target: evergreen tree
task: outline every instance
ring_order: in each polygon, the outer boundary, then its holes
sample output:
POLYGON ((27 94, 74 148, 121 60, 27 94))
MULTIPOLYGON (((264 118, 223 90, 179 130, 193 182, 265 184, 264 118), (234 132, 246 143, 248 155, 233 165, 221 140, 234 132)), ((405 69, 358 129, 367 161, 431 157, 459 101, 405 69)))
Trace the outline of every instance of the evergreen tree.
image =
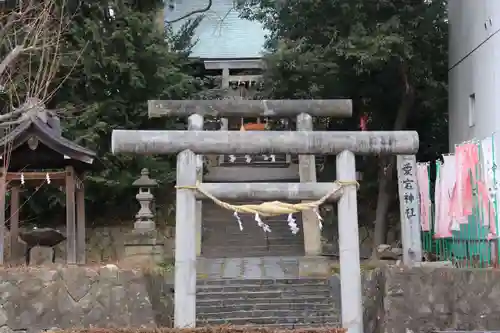
MULTIPOLYGON (((267 70, 265 74, 265 98, 353 98, 354 112, 353 118, 339 121, 328 119, 316 125, 328 130, 359 129, 359 118, 365 114, 369 118, 368 130, 392 130, 415 129, 419 131, 421 147, 418 157, 422 160, 434 159, 439 153, 447 151, 447 25, 446 0, 322 0, 310 1, 292 0, 285 2, 266 0, 242 1, 243 16, 261 21, 270 32, 267 42, 267 70)), ((361 190, 365 203, 360 211, 362 217, 372 223, 375 214, 375 243, 385 243, 388 215, 392 206, 397 217, 396 185, 394 181, 395 157, 359 159, 361 168, 365 173, 361 190), (371 200, 378 193, 378 200, 371 200)))
MULTIPOLYGON (((175 161, 169 156, 113 156, 110 151, 111 133, 113 129, 172 129, 176 119, 147 119, 147 100, 152 99, 186 99, 202 88, 202 81, 193 76, 193 68, 187 57, 192 44, 191 40, 194 29, 202 18, 194 18, 185 24, 179 33, 175 35, 158 24, 158 16, 162 11, 163 1, 128 1, 124 0, 104 1, 82 1, 75 14, 64 40, 64 47, 68 55, 59 74, 64 79, 50 105, 68 109, 72 115, 64 119, 65 135, 75 140, 80 144, 96 151, 105 167, 103 171, 92 174, 87 185, 87 193, 90 206, 89 212, 105 212, 109 210, 129 218, 136 212, 135 191, 130 184, 139 176, 141 168, 148 168, 153 176, 164 185, 173 182, 175 161)), ((162 186, 158 203, 162 203, 162 197, 168 192, 166 187, 162 186)))

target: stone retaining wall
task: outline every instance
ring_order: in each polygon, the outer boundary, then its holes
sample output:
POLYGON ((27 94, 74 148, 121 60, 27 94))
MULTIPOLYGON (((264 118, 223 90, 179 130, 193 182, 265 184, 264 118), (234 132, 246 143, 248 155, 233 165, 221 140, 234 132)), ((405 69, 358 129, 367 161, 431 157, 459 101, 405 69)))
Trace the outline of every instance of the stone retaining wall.
MULTIPOLYGON (((363 272, 364 327, 366 333, 400 333, 404 332, 419 333, 429 333, 439 331, 488 331, 500 329, 500 271, 485 269, 425 268, 403 269, 399 267, 377 269, 363 272)), ((337 313, 340 313, 340 282, 339 277, 334 275, 330 279, 332 298, 337 313)))
MULTIPOLYGON (((112 265, 101 267, 68 267, 60 266, 32 268, 16 268, 0 270, 0 333, 37 332, 48 329, 88 326, 113 327, 167 327, 172 324, 173 302, 173 289, 171 278, 159 272, 149 273, 138 270, 122 269, 112 265)), ((366 333, 399 333, 403 332, 428 333, 438 330, 492 330, 500 328, 500 271, 491 270, 435 269, 418 268, 407 270, 395 267, 363 272, 364 325, 366 333)), ((340 282, 338 276, 332 276, 329 281, 335 312, 340 311, 340 282)))
MULTIPOLYGON (((104 264, 120 262, 123 258, 125 251, 124 246, 127 235, 133 230, 133 221, 128 224, 124 224, 124 226, 111 226, 91 228, 86 228, 86 256, 88 264, 104 264)), ((174 248, 174 237, 175 229, 171 227, 164 227, 157 229, 165 238, 164 248, 165 258, 173 258, 174 248)), ((56 248, 56 262, 62 264, 66 262, 66 242, 62 242, 56 248)), ((5 253, 4 260, 9 260, 8 256, 10 245, 10 239, 8 229, 4 239, 5 249, 5 253)), ((65 234, 65 226, 60 226, 55 228, 65 234)), ((18 260, 15 262, 23 262, 23 260, 18 260)), ((20 246, 24 248, 24 244, 20 246)))
MULTIPOLYGON (((384 284, 384 272, 379 269, 375 269, 362 272, 364 318, 363 318, 365 330, 366 333, 376 333, 381 332, 381 323, 380 318, 383 317, 383 300, 384 298, 382 285, 384 284)), ((329 278, 329 284, 332 298, 332 302, 334 306, 334 313, 339 314, 338 322, 342 322, 340 317, 341 309, 340 277, 336 274, 329 278)))
POLYGON ((133 270, 122 270, 113 265, 95 268, 81 267, 50 267, 5 269, 0 271, 0 333, 17 332, 37 332, 53 328, 87 327, 91 326, 106 327, 142 327, 171 326, 170 315, 172 311, 172 287, 161 274, 148 274, 133 270))
POLYGON ((463 331, 500 330, 500 271, 485 269, 456 269, 452 268, 428 269, 422 268, 407 270, 394 268, 384 271, 384 304, 383 333, 415 332, 427 332, 451 330, 463 331))

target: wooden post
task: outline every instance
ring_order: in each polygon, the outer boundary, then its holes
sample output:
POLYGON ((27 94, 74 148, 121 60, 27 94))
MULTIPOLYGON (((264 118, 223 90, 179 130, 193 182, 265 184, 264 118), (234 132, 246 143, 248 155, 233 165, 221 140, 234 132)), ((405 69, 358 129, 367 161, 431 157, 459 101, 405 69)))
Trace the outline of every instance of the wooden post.
POLYGON ((67 264, 76 264, 77 262, 76 246, 77 242, 76 238, 75 203, 75 177, 74 170, 72 166, 66 166, 66 177, 65 181, 66 195, 66 233, 67 241, 66 239, 67 255, 67 264))
POLYGON ((419 194, 418 185, 416 177, 416 170, 417 168, 415 155, 397 155, 398 188, 400 204, 401 228, 401 234, 403 250, 403 263, 410 267, 422 261, 422 248, 421 239, 420 216, 419 194))
MULTIPOLYGON (((196 217, 196 251, 197 257, 201 255, 202 229, 202 201, 198 200, 196 204, 196 209, 195 213, 196 217)), ((204 117, 197 114, 194 114, 188 117, 188 130, 197 131, 202 131, 204 126, 204 117)), ((203 179, 203 155, 197 155, 197 179, 200 183, 203 179)))
MULTIPOLYGON (((349 333, 363 333, 363 317, 360 261, 359 238, 357 202, 357 189, 354 184, 343 189, 343 193, 338 202, 338 223, 339 241, 341 290, 342 318, 342 327, 347 329, 349 333)), ((336 168, 337 180, 342 181, 356 181, 355 155, 349 151, 344 151, 337 155, 336 168)))
MULTIPOLYGON (((306 256, 316 256, 320 255, 322 250, 321 245, 321 231, 319 228, 319 221, 316 215, 313 211, 310 210, 302 212, 304 243, 304 248, 306 256)), ((299 155, 299 167, 300 183, 307 183, 316 182, 316 174, 315 155, 299 155)), ((302 131, 313 131, 313 118, 308 114, 302 113, 297 116, 297 130, 302 131)))
MULTIPOLYGON (((176 192, 176 215, 175 258, 175 271, 174 322, 175 328, 193 328, 196 324, 196 213, 196 200, 194 191, 191 189, 178 188, 176 192)), ((197 157, 190 149, 180 152, 177 158, 177 186, 193 186, 197 180, 197 157)))
POLYGON ((17 260, 20 256, 20 249, 18 240, 19 232, 19 225, 20 193, 20 189, 18 185, 12 185, 11 188, 11 193, 10 216, 10 260, 17 260))
POLYGON ((78 183, 78 186, 76 193, 76 200, 77 220, 76 218, 77 226, 76 238, 77 258, 77 263, 82 265, 86 263, 86 225, 85 202, 85 190, 83 181, 83 173, 78 183))
POLYGON ((6 185, 6 170, 2 168, 0 170, 0 228, 0 265, 4 265, 5 238, 5 219, 6 185))

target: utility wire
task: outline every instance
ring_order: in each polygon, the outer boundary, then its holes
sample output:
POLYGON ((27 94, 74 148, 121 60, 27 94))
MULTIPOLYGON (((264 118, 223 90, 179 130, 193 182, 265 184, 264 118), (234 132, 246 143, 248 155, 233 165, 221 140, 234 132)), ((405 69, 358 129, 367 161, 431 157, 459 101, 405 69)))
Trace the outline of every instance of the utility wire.
POLYGON ((500 28, 499 28, 489 36, 482 42, 472 50, 468 53, 451 67, 448 70, 449 73, 452 70, 468 58, 468 57, 482 46, 494 36, 500 32, 500 28))

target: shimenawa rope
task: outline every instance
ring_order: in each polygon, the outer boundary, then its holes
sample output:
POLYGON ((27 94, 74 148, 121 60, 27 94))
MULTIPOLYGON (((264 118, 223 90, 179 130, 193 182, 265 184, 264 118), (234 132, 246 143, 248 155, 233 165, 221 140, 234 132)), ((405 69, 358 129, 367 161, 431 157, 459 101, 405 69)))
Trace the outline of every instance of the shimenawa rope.
POLYGON ((209 193, 203 190, 199 183, 195 185, 176 186, 177 189, 191 189, 199 192, 211 200, 220 207, 233 211, 236 213, 242 213, 257 214, 263 216, 276 216, 284 214, 293 214, 308 210, 316 210, 321 205, 330 197, 342 189, 346 186, 355 185, 359 188, 359 183, 355 181, 337 181, 333 182, 339 186, 335 187, 321 198, 315 201, 309 202, 305 202, 294 204, 286 203, 279 201, 265 202, 257 205, 253 204, 239 205, 233 205, 218 199, 209 193))

